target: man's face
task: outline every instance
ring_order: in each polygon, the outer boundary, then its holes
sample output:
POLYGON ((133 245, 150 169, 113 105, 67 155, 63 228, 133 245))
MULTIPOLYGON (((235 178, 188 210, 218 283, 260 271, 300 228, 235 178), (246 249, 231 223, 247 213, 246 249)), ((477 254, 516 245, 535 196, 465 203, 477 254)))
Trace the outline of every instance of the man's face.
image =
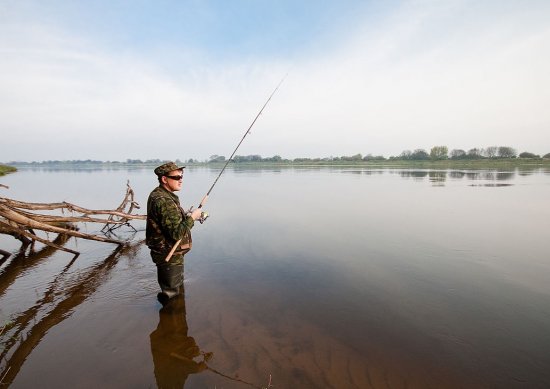
POLYGON ((182 186, 183 180, 183 170, 174 170, 161 177, 161 180, 165 188, 172 192, 180 190, 182 186))

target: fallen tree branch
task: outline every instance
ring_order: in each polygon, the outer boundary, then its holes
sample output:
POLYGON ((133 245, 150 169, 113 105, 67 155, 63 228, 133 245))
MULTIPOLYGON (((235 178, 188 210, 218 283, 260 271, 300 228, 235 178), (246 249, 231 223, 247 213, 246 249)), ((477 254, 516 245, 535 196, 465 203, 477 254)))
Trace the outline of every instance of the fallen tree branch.
POLYGON ((114 210, 91 210, 67 202, 55 203, 27 203, 7 198, 0 198, 0 205, 6 205, 9 207, 33 210, 55 210, 57 209, 61 210, 66 209, 70 211, 78 212, 84 215, 98 215, 102 214, 107 215, 113 215, 131 219, 146 219, 146 215, 134 215, 114 210))
MULTIPOLYGON (((129 203, 128 214, 131 214, 134 208, 140 209, 139 205, 134 200, 134 194, 133 190, 130 186, 128 180, 126 194, 123 200, 119 206, 116 210, 116 212, 123 212, 129 203)), ((102 230, 103 232, 106 231, 112 232, 115 228, 119 228, 122 224, 129 225, 129 218, 125 217, 121 217, 117 222, 115 219, 116 214, 111 214, 108 219, 109 219, 109 223, 104 226, 102 230), (110 224, 114 224, 112 228, 110 224)))
POLYGON ((58 245, 45 239, 41 238, 34 234, 27 231, 23 231, 14 227, 12 227, 0 221, 0 225, 7 230, 11 230, 17 233, 21 234, 30 239, 34 241, 38 241, 46 245, 54 248, 60 250, 68 252, 78 256, 79 252, 58 245))
POLYGON ((122 203, 114 210, 92 210, 68 202, 50 203, 37 203, 25 202, 3 197, 0 197, 0 234, 8 234, 21 241, 23 248, 37 241, 51 247, 77 255, 78 252, 58 245, 47 239, 42 238, 36 234, 34 230, 61 234, 78 238, 122 245, 127 242, 100 235, 79 232, 78 223, 93 223, 104 224, 101 233, 109 232, 124 225, 134 228, 128 223, 132 220, 145 220, 147 215, 131 214, 135 209, 139 209, 139 205, 134 200, 134 193, 128 182, 126 192, 122 203), (63 215, 46 214, 36 213, 31 211, 60 211, 63 215), (63 214, 67 211, 73 214, 69 216, 63 214), (108 217, 101 217, 103 214, 108 217))
POLYGON ((121 243, 119 241, 92 234, 87 234, 65 228, 58 227, 45 223, 43 223, 27 217, 14 211, 4 207, 5 206, 0 205, 0 215, 20 225, 26 226, 27 228, 31 228, 49 232, 62 233, 81 238, 117 244, 121 243))
MULTIPOLYGON (((68 229, 70 223, 87 222, 96 223, 123 224, 128 223, 125 221, 118 221, 106 219, 90 217, 88 216, 66 216, 48 215, 44 215, 36 214, 20 210, 18 210, 18 213, 33 219, 44 223, 56 225, 66 225, 68 229)), ((130 215, 133 216, 139 216, 137 215, 130 215)))

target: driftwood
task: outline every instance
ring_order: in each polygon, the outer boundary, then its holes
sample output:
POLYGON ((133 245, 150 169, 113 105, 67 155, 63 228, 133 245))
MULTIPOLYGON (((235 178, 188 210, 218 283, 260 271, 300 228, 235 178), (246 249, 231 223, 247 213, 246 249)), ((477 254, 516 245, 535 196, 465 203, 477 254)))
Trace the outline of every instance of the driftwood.
MULTIPOLYGON (((134 193, 128 182, 125 196, 119 207, 113 210, 95 210, 87 209, 77 205, 66 202, 54 203, 29 203, 3 197, 0 197, 0 233, 10 235, 21 241, 23 249, 37 241, 53 248, 78 255, 78 252, 59 245, 52 240, 40 237, 35 231, 41 231, 46 233, 52 233, 90 240, 112 243, 123 246, 126 242, 108 236, 116 229, 124 225, 134 228, 128 223, 132 220, 146 220, 146 215, 131 214, 135 209, 139 209, 139 205, 134 200, 134 193), (80 232, 77 223, 93 223, 104 224, 101 231, 104 235, 91 234, 80 232), (62 215, 36 213, 35 211, 56 211, 62 215), (69 211, 70 217, 64 214, 69 211)), ((4 261, 8 253, 1 251, 4 261)))

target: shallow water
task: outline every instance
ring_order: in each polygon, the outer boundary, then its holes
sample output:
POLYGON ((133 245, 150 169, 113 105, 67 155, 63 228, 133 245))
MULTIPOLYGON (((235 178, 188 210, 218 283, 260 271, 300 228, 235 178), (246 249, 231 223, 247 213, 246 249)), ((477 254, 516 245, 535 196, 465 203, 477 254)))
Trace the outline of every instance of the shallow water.
MULTIPOLYGON (((37 245, 35 254, 17 254, 18 241, 1 235, 0 248, 14 253, 0 267, 0 323, 8 323, 1 335, 2 348, 0 379, 14 388, 42 387, 158 387, 229 388, 254 387, 305 388, 550 387, 550 284, 550 240, 550 172, 545 170, 477 171, 382 170, 317 168, 293 169, 228 170, 217 185, 206 207, 212 218, 194 229, 194 246, 185 263, 185 296, 163 308, 157 301, 156 271, 142 242, 144 222, 132 222, 137 232, 127 229, 119 233, 135 243, 119 252, 110 244, 70 239, 65 246, 82 252, 78 258, 37 245)), ((1 196, 36 202, 68 201, 89 208, 116 208, 122 199, 127 179, 134 189, 139 203, 143 206, 156 181, 149 170, 52 171, 26 169, 0 179, 10 190, 1 189, 1 196)), ((185 206, 196 205, 219 171, 214 169, 187 169, 181 198, 185 206)), ((91 233, 98 227, 90 224, 84 229, 91 233)))

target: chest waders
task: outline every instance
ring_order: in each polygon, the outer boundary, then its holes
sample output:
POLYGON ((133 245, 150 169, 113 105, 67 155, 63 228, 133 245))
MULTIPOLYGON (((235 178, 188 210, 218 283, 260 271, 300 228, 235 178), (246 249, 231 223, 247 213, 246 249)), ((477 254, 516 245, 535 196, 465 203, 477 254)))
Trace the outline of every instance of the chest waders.
MULTIPOLYGON (((166 298, 164 299, 169 299, 180 293, 183 289, 183 263, 178 263, 162 262, 157 264, 157 277, 159 285, 162 291, 160 294, 159 299, 166 298)), ((182 260, 183 262, 183 255, 182 260)))
MULTIPOLYGON (((161 291, 157 297, 163 304, 183 291, 183 267, 184 255, 190 250, 192 240, 190 230, 184 233, 185 244, 181 244, 182 239, 178 240, 170 252, 169 258, 163 253, 151 251, 151 256, 157 267, 157 278, 161 291), (177 249, 174 248, 178 245, 177 249)), ((177 207, 181 214, 182 220, 185 220, 185 211, 174 200, 174 206, 177 207)), ((157 233, 162 234, 162 232, 156 223, 151 224, 158 229, 157 233)))

